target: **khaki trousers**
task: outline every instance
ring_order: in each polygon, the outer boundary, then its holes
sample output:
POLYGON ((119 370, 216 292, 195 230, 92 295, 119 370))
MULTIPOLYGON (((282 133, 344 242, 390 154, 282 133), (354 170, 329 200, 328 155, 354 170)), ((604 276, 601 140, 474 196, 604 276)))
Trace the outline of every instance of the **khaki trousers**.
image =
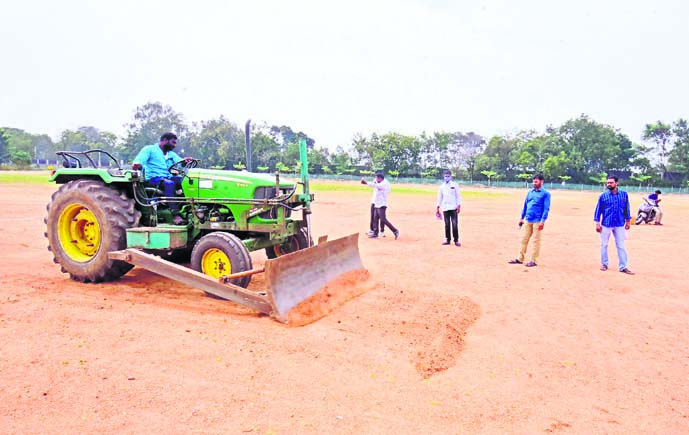
POLYGON ((538 263, 538 259, 540 251, 541 239, 541 235, 542 231, 538 229, 540 222, 533 223, 525 222, 523 227, 524 235, 521 244, 521 249, 518 257, 520 261, 524 262, 526 254, 529 241, 533 234, 533 250, 531 258, 534 263, 538 263))

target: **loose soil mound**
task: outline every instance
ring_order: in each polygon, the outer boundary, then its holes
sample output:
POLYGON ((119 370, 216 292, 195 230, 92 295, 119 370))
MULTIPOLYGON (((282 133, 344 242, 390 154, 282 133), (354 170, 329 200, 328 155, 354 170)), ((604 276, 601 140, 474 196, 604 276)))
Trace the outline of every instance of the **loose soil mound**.
POLYGON ((323 317, 337 308, 346 302, 374 288, 374 283, 369 279, 370 275, 367 270, 362 269, 348 272, 342 275, 335 280, 329 283, 289 312, 288 317, 288 325, 293 326, 302 326, 313 322, 323 317))

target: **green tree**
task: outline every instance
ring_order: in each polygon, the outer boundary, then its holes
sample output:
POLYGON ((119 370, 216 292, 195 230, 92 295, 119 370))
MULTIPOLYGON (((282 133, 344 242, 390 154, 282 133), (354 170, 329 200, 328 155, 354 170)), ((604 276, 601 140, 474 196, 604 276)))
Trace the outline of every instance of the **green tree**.
POLYGON ((560 178, 561 180, 562 185, 565 185, 567 181, 571 179, 573 177, 565 175, 562 175, 557 178, 560 178))
POLYGON ((369 140, 360 136, 355 138, 354 145, 355 159, 369 169, 381 169, 387 172, 392 169, 397 169, 402 173, 417 173, 421 170, 420 157, 423 145, 422 141, 415 137, 403 135, 396 133, 389 133, 379 136, 374 133, 369 140))
POLYGON ((643 183, 647 181, 652 178, 650 175, 633 174, 633 175, 630 176, 631 179, 639 182, 639 188, 641 188, 643 183))
MULTIPOLYGON (((6 127, 2 129, 5 143, 5 155, 7 160, 15 161, 16 152, 22 152, 28 154, 30 160, 37 160, 39 157, 44 159, 53 158, 54 145, 50 137, 44 134, 32 134, 20 129, 6 127)), ((24 160, 24 154, 20 154, 20 160, 24 160)))
POLYGON ((190 151, 193 150, 194 157, 199 159, 203 162, 205 166, 218 166, 224 168, 229 168, 238 163, 247 159, 246 152, 244 131, 235 124, 220 116, 219 118, 201 122, 194 125, 196 131, 190 135, 190 151))
POLYGON ((522 174, 518 174, 517 177, 518 178, 524 181, 527 186, 528 186, 528 181, 531 179, 532 175, 528 173, 520 173, 522 174))
POLYGON ((588 180, 592 181, 597 184, 605 184, 607 180, 608 176, 607 173, 603 172, 604 173, 599 173, 594 176, 590 176, 588 180))
POLYGON ((332 164, 335 168, 335 173, 339 175, 343 174, 351 165, 351 161, 352 157, 350 155, 345 149, 338 145, 335 152, 332 157, 332 164))
POLYGON ((513 157, 521 142, 520 138, 513 138, 498 136, 493 136, 489 141, 484 151, 478 159, 478 168, 484 171, 493 171, 505 174, 511 173, 515 166, 515 162, 513 157))
POLYGON ((31 164, 32 160, 30 154, 25 151, 15 151, 11 157, 12 162, 22 169, 28 168, 31 164))
POLYGON ((0 163, 5 163, 9 161, 10 155, 8 147, 8 141, 4 133, 4 129, 0 129, 0 163))
MULTIPOLYGON (((85 151, 95 149, 99 149, 110 153, 117 159, 117 136, 113 133, 105 131, 101 131, 94 127, 90 126, 79 127, 77 130, 65 130, 61 133, 60 140, 54 144, 56 149, 70 151, 85 151)), ((92 154, 91 157, 100 166, 108 166, 114 163, 110 159, 101 154, 92 154)))
POLYGON ((281 151, 290 143, 296 143, 298 144, 301 139, 305 140, 307 145, 307 149, 312 149, 315 145, 315 140, 311 138, 306 134, 302 132, 294 132, 290 127, 282 125, 284 126, 273 126, 269 128, 268 133, 275 141, 278 145, 281 151))
POLYGON ((133 120, 125 125, 127 135, 121 147, 120 155, 126 161, 132 161, 141 148, 147 145, 158 143, 161 135, 166 132, 175 132, 178 137, 178 143, 175 152, 191 155, 194 151, 189 149, 189 129, 183 118, 182 114, 175 111, 168 105, 164 105, 159 102, 150 102, 136 108, 133 120))
POLYGON ((494 171, 485 171, 485 170, 480 172, 487 177, 489 185, 490 187, 491 183, 491 178, 495 177, 498 174, 494 171))
POLYGON ((568 167, 570 162, 568 157, 563 150, 557 155, 552 155, 547 158, 543 164, 543 172, 546 178, 551 179, 564 175, 568 167))
POLYGON ((263 126, 256 125, 252 125, 251 141, 252 145, 252 167, 265 166, 275 169, 277 162, 282 160, 278 145, 273 138, 267 133, 267 129, 263 126))
POLYGON ((563 150, 569 161, 567 171, 569 175, 580 181, 599 173, 614 170, 626 171, 631 169, 631 163, 635 155, 632 142, 628 138, 613 127, 595 122, 587 116, 582 114, 579 118, 572 119, 557 128, 548 127, 546 131, 548 139, 544 149, 547 155, 559 155, 563 150))
POLYGON ((673 137, 672 126, 661 121, 657 121, 656 123, 646 124, 642 137, 643 139, 653 143, 657 154, 659 167, 663 176, 667 171, 668 156, 671 149, 673 137))
POLYGON ((685 176, 689 176, 689 126, 687 120, 679 119, 673 123, 672 131, 674 138, 674 142, 672 148, 669 153, 668 160, 670 170, 683 173, 685 176))

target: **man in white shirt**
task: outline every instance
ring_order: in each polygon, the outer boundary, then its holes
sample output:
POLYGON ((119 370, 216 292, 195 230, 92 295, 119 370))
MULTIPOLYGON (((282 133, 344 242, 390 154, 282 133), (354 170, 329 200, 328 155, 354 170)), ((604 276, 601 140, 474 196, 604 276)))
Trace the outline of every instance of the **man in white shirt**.
POLYGON ((379 236, 378 229, 387 226, 393 233, 395 240, 399 238, 399 232, 388 220, 386 216, 387 206, 387 198, 391 190, 389 182, 384 179, 384 175, 382 171, 376 171, 376 182, 370 184, 363 178, 361 179, 361 183, 374 189, 374 196, 373 201, 375 210, 373 230, 373 234, 369 235, 369 238, 378 238, 379 236))
POLYGON ((451 235, 454 240, 455 246, 460 247, 458 225, 458 217, 461 207, 461 195, 459 191, 459 185, 452 180, 451 170, 444 170, 444 180, 439 189, 436 214, 440 218, 441 210, 444 218, 445 228, 445 240, 441 245, 450 245, 451 235))
MULTIPOLYGON (((374 187, 372 196, 371 200, 370 213, 370 218, 369 229, 366 234, 369 236, 373 235, 374 231, 375 215, 375 200, 377 192, 378 191, 374 188, 378 181, 374 181, 368 185, 371 187, 374 187)), ((382 225, 380 225, 379 237, 385 237, 384 228, 386 228, 382 225)))

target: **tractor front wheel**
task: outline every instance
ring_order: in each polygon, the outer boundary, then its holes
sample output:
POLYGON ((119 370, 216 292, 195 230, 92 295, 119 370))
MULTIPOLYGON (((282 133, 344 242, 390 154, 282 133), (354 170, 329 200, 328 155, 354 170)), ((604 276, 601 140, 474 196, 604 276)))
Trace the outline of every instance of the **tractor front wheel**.
MULTIPOLYGON (((219 278, 223 276, 246 271, 252 269, 252 261, 250 255, 243 242, 237 237, 229 233, 219 232, 215 232, 202 237, 195 245, 192 251, 191 258, 191 268, 214 278, 219 278)), ((251 280, 251 275, 249 275, 231 280, 230 283, 245 288, 248 286, 251 280)))
POLYGON ((289 237, 287 243, 280 245, 276 245, 265 248, 266 255, 270 259, 272 259, 310 247, 314 245, 313 240, 308 237, 307 228, 301 228, 297 233, 289 237))
POLYGON ((47 208, 47 215, 45 219, 48 248, 54 255, 54 262, 62 266, 62 271, 69 274, 72 279, 82 282, 100 282, 118 279, 132 268, 131 264, 117 260, 111 260, 108 256, 108 252, 126 249, 126 229, 138 225, 141 214, 135 207, 134 201, 123 193, 99 180, 75 180, 61 186, 52 196, 47 208))

